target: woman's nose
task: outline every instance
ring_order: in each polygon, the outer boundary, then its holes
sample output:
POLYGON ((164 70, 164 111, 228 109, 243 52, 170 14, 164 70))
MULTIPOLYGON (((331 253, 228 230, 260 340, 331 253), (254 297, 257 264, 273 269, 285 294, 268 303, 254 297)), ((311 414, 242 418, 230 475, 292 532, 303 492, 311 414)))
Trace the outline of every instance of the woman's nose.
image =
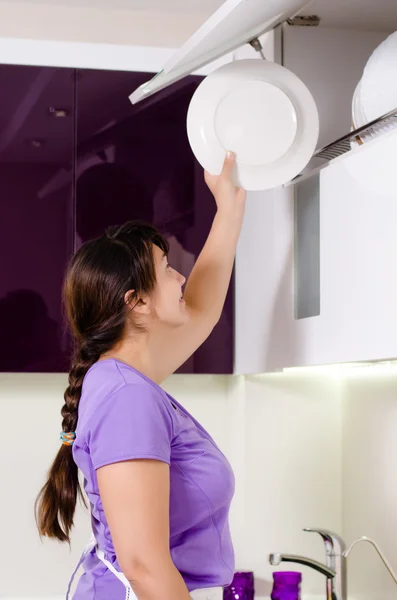
POLYGON ((178 281, 182 287, 186 281, 186 279, 181 273, 177 272, 177 275, 178 281))

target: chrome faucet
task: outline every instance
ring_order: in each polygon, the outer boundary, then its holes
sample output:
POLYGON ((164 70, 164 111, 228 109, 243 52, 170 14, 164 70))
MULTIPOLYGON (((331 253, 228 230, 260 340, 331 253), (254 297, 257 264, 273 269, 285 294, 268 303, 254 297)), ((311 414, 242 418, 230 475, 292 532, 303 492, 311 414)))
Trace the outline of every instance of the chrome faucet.
POLYGON ((392 567, 376 542, 370 538, 364 536, 356 540, 346 550, 346 545, 341 537, 327 530, 321 529, 307 529, 303 531, 310 532, 314 532, 320 534, 325 544, 326 558, 326 564, 324 565, 310 558, 294 555, 275 553, 269 555, 269 560, 270 564, 275 566, 283 562, 291 562, 301 564, 310 567, 326 576, 326 600, 347 600, 347 575, 346 560, 354 546, 361 542, 367 542, 374 547, 394 581, 397 585, 397 576, 392 567))
POLYGON ((326 600, 347 600, 346 556, 345 555, 346 546, 342 538, 336 534, 324 529, 315 529, 307 528, 303 531, 318 533, 322 538, 324 542, 326 555, 325 565, 306 557, 294 555, 276 553, 270 554, 269 559, 270 564, 274 566, 278 565, 282 562, 291 562, 301 564, 310 567, 326 576, 326 600))

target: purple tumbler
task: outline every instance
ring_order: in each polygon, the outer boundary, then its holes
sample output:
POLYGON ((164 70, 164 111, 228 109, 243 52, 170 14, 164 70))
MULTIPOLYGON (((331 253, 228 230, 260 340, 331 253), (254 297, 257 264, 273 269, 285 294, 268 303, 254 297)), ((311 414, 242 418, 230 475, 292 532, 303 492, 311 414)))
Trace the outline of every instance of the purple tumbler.
POLYGON ((301 600, 300 590, 302 578, 302 574, 299 572, 274 572, 273 575, 274 582, 271 597, 272 600, 301 600))
POLYGON ((254 600, 254 577, 253 572, 236 572, 233 579, 232 583, 224 589, 223 596, 223 600, 254 600))

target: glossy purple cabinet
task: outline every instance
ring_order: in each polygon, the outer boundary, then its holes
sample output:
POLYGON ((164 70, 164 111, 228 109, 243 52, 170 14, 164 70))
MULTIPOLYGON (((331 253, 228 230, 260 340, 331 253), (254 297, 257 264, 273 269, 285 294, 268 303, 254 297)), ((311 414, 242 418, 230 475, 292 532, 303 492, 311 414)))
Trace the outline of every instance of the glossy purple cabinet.
MULTIPOLYGON (((168 238, 170 245, 170 263, 187 277, 205 240, 215 213, 215 202, 205 185, 202 171, 191 152, 187 138, 185 124, 189 101, 200 80, 197 76, 187 78, 143 103, 133 107, 128 100, 129 93, 141 83, 151 78, 151 73, 2 66, 0 70, 2 89, 11 90, 2 100, 0 149, 1 173, 0 182, 2 213, 0 242, 2 246, 1 286, 0 317, 6 341, 1 350, 0 371, 63 371, 67 369, 69 349, 62 318, 61 287, 66 263, 72 252, 84 241, 101 234, 107 226, 131 219, 140 219, 155 224, 168 238)), ((179 370, 186 373, 231 373, 233 369, 233 295, 230 289, 222 318, 207 342, 179 370)))
POLYGON ((73 182, 72 178, 74 115, 74 70, 17 66, 0 66, 1 107, 0 116, 0 326, 1 335, 0 356, 0 371, 19 372, 27 371, 40 372, 62 371, 66 369, 67 342, 64 331, 60 298, 65 265, 71 253, 73 244, 72 195, 73 182))

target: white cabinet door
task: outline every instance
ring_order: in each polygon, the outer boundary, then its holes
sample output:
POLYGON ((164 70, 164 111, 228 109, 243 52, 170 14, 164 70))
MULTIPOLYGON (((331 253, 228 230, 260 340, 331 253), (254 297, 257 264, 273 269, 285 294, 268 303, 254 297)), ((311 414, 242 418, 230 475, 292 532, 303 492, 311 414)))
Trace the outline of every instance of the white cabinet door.
POLYGON ((293 187, 285 189, 279 188, 265 192, 252 192, 248 193, 246 212, 243 228, 237 251, 235 271, 235 355, 234 372, 239 374, 258 373, 277 370, 300 361, 300 354, 295 354, 295 348, 292 341, 296 333, 294 317, 294 300, 293 259, 294 237, 293 187))
POLYGON ((269 31, 295 14, 306 5, 310 3, 310 0, 226 0, 220 7, 168 61, 161 72, 149 82, 133 92, 130 97, 132 103, 136 103, 191 73, 203 66, 236 49, 246 43, 269 31))

